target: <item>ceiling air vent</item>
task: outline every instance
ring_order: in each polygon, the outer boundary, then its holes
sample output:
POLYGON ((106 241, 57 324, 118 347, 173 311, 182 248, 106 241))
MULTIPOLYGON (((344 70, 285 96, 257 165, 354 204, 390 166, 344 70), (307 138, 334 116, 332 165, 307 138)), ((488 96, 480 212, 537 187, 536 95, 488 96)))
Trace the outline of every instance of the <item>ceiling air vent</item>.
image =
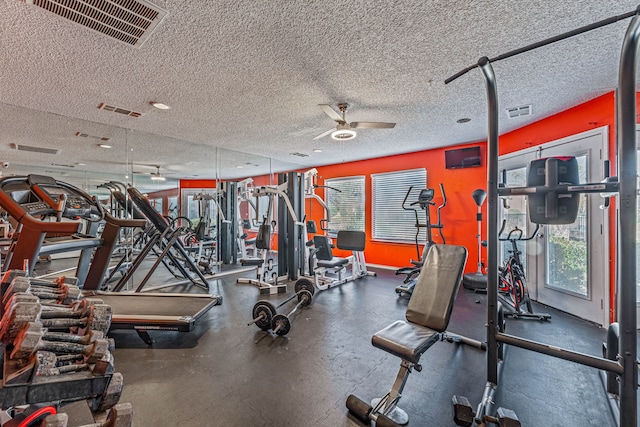
POLYGON ((101 137, 80 132, 76 132, 75 135, 75 136, 87 138, 96 139, 102 141, 108 141, 111 139, 108 137, 101 137))
POLYGON ((56 155, 60 153, 61 150, 57 149, 52 149, 48 148, 31 146, 19 144, 10 144, 10 147, 19 151, 23 151, 39 153, 48 154, 52 154, 56 155))
POLYGON ((152 4, 143 0, 22 0, 23 2, 37 6, 71 21, 130 45, 140 47, 165 16, 167 12, 152 4))
POLYGON ((134 117, 139 117, 143 114, 142 113, 136 112, 126 109, 119 107, 111 106, 104 103, 100 103, 97 108, 129 116, 134 117))
POLYGON ((292 152, 294 153, 290 153, 291 155, 301 157, 309 157, 309 155, 302 153, 296 152, 292 152))
POLYGON ((521 106, 517 107, 507 108, 507 113, 508 117, 512 119, 517 117, 531 115, 532 113, 532 105, 524 105, 526 106, 521 106))

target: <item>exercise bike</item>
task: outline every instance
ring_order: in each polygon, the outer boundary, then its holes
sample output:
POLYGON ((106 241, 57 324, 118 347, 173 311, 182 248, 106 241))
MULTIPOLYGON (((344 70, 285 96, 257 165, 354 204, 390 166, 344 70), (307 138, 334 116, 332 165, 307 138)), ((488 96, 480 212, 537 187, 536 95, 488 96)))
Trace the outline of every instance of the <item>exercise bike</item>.
POLYGON ((410 260, 412 266, 404 267, 396 270, 396 275, 405 275, 402 285, 395 288, 395 292, 399 295, 406 294, 411 295, 415 286, 416 278, 420 272, 429 250, 435 243, 432 239, 432 229, 440 229, 440 235, 443 244, 447 244, 445 238, 442 232, 443 226, 440 212, 442 208, 446 206, 447 200, 443 184, 440 182, 440 189, 443 199, 443 203, 436 208, 437 221, 436 225, 431 223, 430 207, 437 205, 433 201, 435 190, 431 188, 426 188, 421 190, 418 196, 418 200, 409 204, 408 208, 406 204, 408 198, 414 186, 410 186, 402 202, 402 209, 414 212, 416 232, 415 237, 415 244, 418 260, 410 260), (426 230, 426 241, 422 253, 420 253, 419 244, 419 237, 421 228, 426 230), (425 217, 425 222, 421 224, 418 214, 418 210, 424 211, 425 217), (418 205, 419 209, 414 206, 418 205))
POLYGON ((544 313, 534 313, 530 298, 523 266, 521 260, 522 253, 516 244, 520 241, 527 241, 531 240, 537 236, 540 227, 537 223, 535 229, 529 237, 523 237, 523 230, 516 226, 507 233, 506 237, 502 237, 506 223, 505 219, 498 234, 498 240, 511 242, 511 250, 507 251, 509 255, 503 266, 499 267, 499 273, 498 277, 499 281, 498 296, 502 302, 506 309, 504 315, 511 318, 527 318, 539 320, 548 320, 552 316, 544 313))

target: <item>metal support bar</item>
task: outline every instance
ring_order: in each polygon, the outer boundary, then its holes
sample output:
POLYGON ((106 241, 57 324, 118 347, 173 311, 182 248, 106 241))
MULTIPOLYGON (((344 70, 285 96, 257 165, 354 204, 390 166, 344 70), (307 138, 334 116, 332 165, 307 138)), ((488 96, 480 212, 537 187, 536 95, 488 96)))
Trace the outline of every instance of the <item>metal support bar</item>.
MULTIPOLYGON (((620 183, 619 200, 619 239, 617 252, 619 260, 618 282, 619 284, 618 307, 620 330, 620 340, 619 355, 621 364, 624 371, 620 377, 620 426, 637 426, 637 397, 638 381, 636 320, 636 252, 637 196, 636 125, 636 78, 637 58, 640 35, 640 18, 637 14, 631 21, 623 42, 619 71, 619 78, 616 117, 618 135, 617 139, 618 161, 618 178, 620 183)), ((640 6, 636 13, 640 14, 640 6)))
POLYGON ((498 386, 498 344, 496 337, 499 328, 498 315, 498 211, 499 204, 498 193, 498 108, 497 89, 494 72, 491 64, 487 58, 483 57, 478 61, 478 65, 481 69, 485 82, 487 98, 488 116, 488 136, 487 147, 488 169, 487 174, 488 224, 487 291, 487 306, 488 310, 487 321, 487 381, 498 386))
POLYGON ((595 368, 612 372, 618 374, 622 374, 623 368, 618 362, 600 357, 593 356, 567 349, 542 343, 503 333, 498 333, 496 336, 498 342, 504 343, 539 353, 548 355, 595 368))

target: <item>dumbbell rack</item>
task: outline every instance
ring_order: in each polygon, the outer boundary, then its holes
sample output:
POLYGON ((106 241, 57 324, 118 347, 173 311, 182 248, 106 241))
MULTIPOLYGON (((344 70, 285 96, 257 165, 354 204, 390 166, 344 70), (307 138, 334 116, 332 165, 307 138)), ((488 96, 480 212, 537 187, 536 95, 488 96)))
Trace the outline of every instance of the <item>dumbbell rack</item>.
MULTIPOLYGON (((38 362, 34 362, 35 354, 28 363, 23 359, 12 359, 10 355, 13 349, 13 344, 0 343, 0 354, 2 358, 2 373, 0 389, 0 409, 5 410, 18 406, 47 403, 51 402, 55 405, 61 402, 77 401, 86 399, 92 412, 104 411, 108 410, 118 402, 122 389, 122 374, 115 372, 108 372, 104 374, 97 374, 88 370, 48 376, 37 376, 33 373, 38 362)), ((0 284, 0 297, 2 297, 13 277, 26 275, 24 271, 13 271, 6 272, 0 284)), ((0 316, 4 316, 4 306, 0 305, 0 316)))

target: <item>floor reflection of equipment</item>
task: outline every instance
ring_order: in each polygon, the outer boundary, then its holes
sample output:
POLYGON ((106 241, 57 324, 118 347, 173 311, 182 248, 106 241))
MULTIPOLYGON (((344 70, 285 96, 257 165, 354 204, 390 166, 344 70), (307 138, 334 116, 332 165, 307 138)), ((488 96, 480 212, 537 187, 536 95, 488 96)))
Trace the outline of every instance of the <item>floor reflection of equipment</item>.
POLYGON ((422 189, 418 195, 418 199, 407 206, 406 202, 414 186, 409 188, 402 203, 402 209, 409 211, 413 211, 415 216, 415 226, 416 228, 415 241, 417 260, 411 260, 412 266, 400 268, 396 271, 396 275, 406 275, 402 285, 396 287, 395 291, 400 295, 404 294, 411 295, 415 284, 415 277, 419 274, 423 261, 426 257, 430 248, 435 244, 432 237, 432 229, 439 229, 442 243, 446 245, 446 241, 442 231, 443 227, 440 211, 447 203, 446 195, 443 184, 441 182, 440 190, 443 200, 442 204, 437 207, 437 224, 432 224, 431 219, 430 207, 435 206, 434 197, 434 189, 428 188, 422 189), (426 233, 426 239, 422 253, 420 253, 419 242, 420 232, 423 228, 426 233), (425 221, 420 223, 418 212, 420 210, 424 212, 425 221))
POLYGON ((477 226, 477 269, 475 273, 469 273, 464 275, 463 280, 463 287, 472 290, 485 290, 487 285, 487 276, 483 272, 483 266, 481 254, 483 246, 486 246, 486 242, 483 242, 482 237, 482 206, 486 198, 486 191, 482 189, 477 189, 472 192, 472 197, 477 206, 477 212, 476 216, 477 226))

